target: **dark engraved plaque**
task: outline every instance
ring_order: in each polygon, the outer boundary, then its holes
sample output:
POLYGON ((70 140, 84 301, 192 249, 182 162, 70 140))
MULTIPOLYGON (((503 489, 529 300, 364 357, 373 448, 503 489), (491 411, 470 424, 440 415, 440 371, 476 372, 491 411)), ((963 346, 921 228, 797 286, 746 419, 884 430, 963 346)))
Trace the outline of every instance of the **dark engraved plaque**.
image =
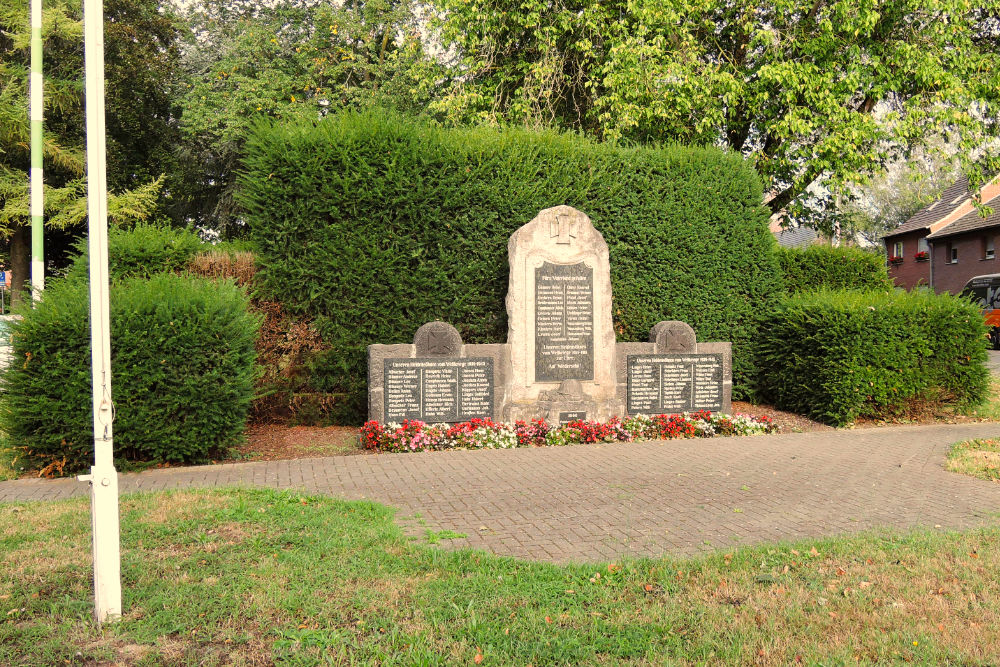
POLYGON ((547 382, 572 379, 594 380, 594 298, 593 269, 581 262, 573 265, 557 265, 546 262, 535 270, 535 381, 547 382))
POLYGON ((587 421, 587 413, 584 411, 572 411, 570 412, 559 412, 559 424, 560 426, 568 424, 575 421, 587 421))
POLYGON ((703 410, 716 411, 722 410, 723 398, 723 359, 721 354, 684 354, 627 355, 627 410, 628 414, 656 414, 703 410))
POLYGON ((475 418, 493 417, 494 399, 494 360, 488 356, 462 359, 408 358, 384 359, 384 419, 388 422, 416 419, 430 423, 441 422, 460 422, 475 418))

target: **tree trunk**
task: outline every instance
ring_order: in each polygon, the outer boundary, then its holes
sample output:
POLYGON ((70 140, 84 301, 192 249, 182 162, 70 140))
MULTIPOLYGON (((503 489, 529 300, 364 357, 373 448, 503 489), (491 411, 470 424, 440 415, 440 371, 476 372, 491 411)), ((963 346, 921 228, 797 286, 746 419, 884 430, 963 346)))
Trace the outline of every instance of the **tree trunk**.
POLYGON ((11 238, 10 263, 10 270, 12 275, 11 290, 11 304, 12 308, 21 303, 22 299, 30 299, 30 263, 31 241, 31 228, 28 224, 16 227, 11 238))

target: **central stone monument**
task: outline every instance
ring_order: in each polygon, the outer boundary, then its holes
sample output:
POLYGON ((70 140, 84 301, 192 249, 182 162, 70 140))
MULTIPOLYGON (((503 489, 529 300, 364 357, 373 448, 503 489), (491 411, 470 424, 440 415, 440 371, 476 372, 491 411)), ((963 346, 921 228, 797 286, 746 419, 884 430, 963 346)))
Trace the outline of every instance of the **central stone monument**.
POLYGON ((545 209, 509 237, 508 252, 510 271, 506 306, 508 317, 508 343, 465 344, 455 326, 439 321, 426 323, 415 332, 412 344, 373 344, 368 347, 369 419, 392 422, 414 419, 430 422, 461 422, 479 417, 509 421, 543 419, 554 426, 576 421, 605 421, 615 416, 696 411, 730 412, 732 344, 725 342, 698 343, 694 330, 682 321, 661 321, 652 328, 648 342, 616 342, 613 325, 609 253, 604 239, 585 214, 567 205, 545 209))
POLYGON ((624 412, 616 390, 615 363, 615 339, 611 311, 611 288, 609 254, 605 241, 585 214, 569 206, 557 206, 542 211, 510 237, 508 248, 510 275, 506 303, 508 318, 508 342, 511 364, 510 389, 503 416, 505 420, 543 418, 553 424, 579 418, 604 420, 624 412))

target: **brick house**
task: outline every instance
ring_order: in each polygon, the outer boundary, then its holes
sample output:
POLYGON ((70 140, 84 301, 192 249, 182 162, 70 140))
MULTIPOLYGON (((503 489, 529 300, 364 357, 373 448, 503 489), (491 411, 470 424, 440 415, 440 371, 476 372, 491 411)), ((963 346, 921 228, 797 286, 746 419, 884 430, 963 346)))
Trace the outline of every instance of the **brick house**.
POLYGON ((982 189, 982 202, 993 209, 995 213, 983 219, 973 205, 972 195, 963 177, 947 188, 937 199, 894 230, 883 237, 889 261, 889 274, 897 286, 909 289, 919 285, 929 285, 937 292, 958 293, 973 276, 1000 272, 1000 261, 996 260, 1000 234, 1000 180, 995 180, 982 189))

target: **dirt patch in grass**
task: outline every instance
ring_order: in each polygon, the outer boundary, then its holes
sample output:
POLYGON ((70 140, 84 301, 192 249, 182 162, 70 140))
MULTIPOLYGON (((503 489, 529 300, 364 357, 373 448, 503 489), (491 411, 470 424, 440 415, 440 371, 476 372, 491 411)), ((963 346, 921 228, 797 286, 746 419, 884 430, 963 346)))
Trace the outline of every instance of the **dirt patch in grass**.
POLYGON ((141 517, 141 522, 151 524, 165 524, 180 521, 192 520, 205 515, 208 510, 212 509, 211 500, 193 490, 168 491, 154 503, 149 496, 144 498, 140 497, 136 500, 144 505, 141 517))

